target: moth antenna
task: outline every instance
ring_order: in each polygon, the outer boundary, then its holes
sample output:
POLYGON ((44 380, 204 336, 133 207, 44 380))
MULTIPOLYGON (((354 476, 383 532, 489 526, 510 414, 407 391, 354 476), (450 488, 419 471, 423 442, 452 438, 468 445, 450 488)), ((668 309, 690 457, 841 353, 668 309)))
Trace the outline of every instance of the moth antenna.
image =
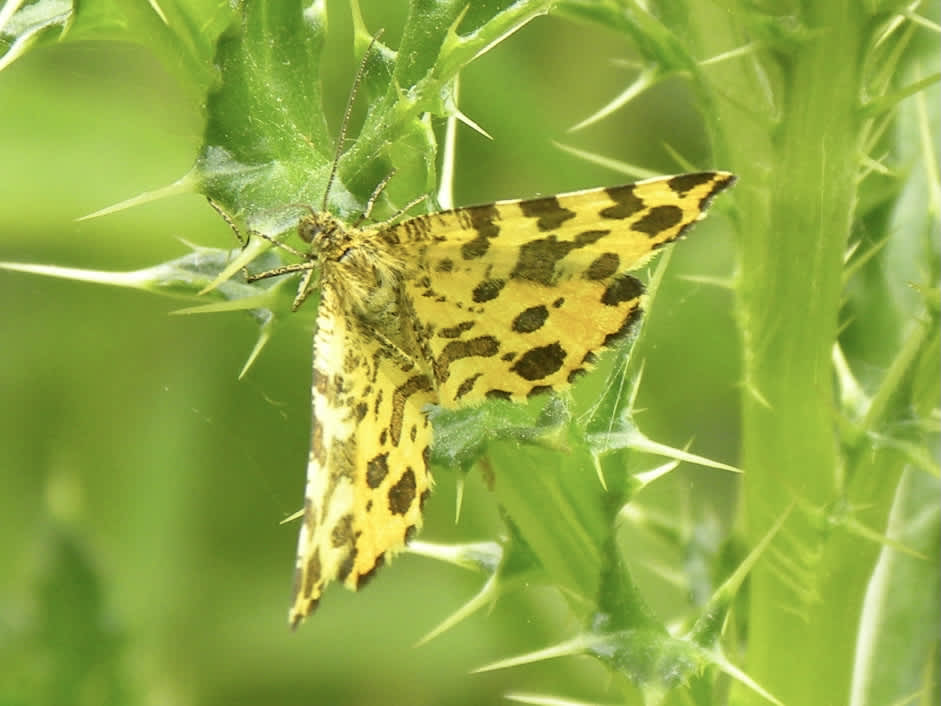
POLYGON ((328 196, 337 172, 339 159, 342 155, 346 134, 354 100, 366 68, 366 63, 372 48, 382 35, 384 30, 380 29, 373 37, 368 45, 355 76, 348 98, 337 140, 336 150, 324 192, 321 211, 327 211, 328 196))

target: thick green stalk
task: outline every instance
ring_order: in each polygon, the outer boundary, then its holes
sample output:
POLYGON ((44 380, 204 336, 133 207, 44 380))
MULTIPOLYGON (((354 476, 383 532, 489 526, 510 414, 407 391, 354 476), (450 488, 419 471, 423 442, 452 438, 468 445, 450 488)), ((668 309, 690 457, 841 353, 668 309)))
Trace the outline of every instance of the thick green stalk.
MULTIPOLYGON (((853 2, 804 3, 805 42, 785 56, 777 84, 781 118, 766 154, 741 156, 759 159, 767 174, 768 194, 752 194, 747 186, 741 190, 741 223, 767 223, 767 231, 743 233, 739 306, 744 340, 743 458, 747 533, 755 541, 793 504, 797 507, 752 576, 747 672, 786 704, 847 704, 863 577, 852 580, 842 572, 871 569, 870 562, 846 561, 832 553, 835 546, 858 549, 859 542, 839 528, 829 530, 824 520, 830 508, 841 496, 844 470, 836 436, 831 353, 837 332, 843 258, 853 213, 860 145, 859 70, 865 16, 853 2)), ((754 694, 741 694, 743 702, 760 701, 754 694)))

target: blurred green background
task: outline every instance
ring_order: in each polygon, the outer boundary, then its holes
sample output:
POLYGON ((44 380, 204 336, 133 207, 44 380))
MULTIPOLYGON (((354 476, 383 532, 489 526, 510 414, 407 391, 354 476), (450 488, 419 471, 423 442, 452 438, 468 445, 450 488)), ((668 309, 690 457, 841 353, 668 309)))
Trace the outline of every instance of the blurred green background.
MULTIPOLYGON (((359 595, 334 587, 313 617, 294 634, 286 627, 297 527, 278 523, 301 506, 309 428, 309 386, 313 306, 298 312, 291 330, 281 330, 243 381, 236 378, 258 334, 252 319, 242 314, 169 316, 182 303, 134 291, 1 271, 0 287, 0 704, 493 704, 509 689, 618 701, 609 673, 587 658, 568 658, 530 667, 477 675, 470 669, 566 638, 576 629, 562 599, 545 590, 515 594, 421 648, 411 646, 479 589, 483 577, 427 559, 403 554, 359 595)), ((200 99, 140 47, 88 42, 41 48, 0 74, 0 260, 111 270, 139 269, 186 254, 190 244, 234 247, 233 234, 198 194, 182 195, 87 222, 75 218, 172 181, 189 171, 202 139, 200 99)), ((569 136, 568 129, 621 91, 637 73, 614 62, 634 55, 622 37, 550 17, 536 20, 464 71, 460 105, 494 140, 459 129, 455 202, 459 205, 620 183, 631 178, 580 160, 552 146, 553 139, 664 173, 680 172, 664 143, 699 167, 724 167, 710 162, 704 132, 681 82, 664 83, 599 125, 569 136)), ((720 208, 675 253, 638 350, 646 364, 637 421, 650 438, 733 464, 737 461, 738 340, 727 290, 682 280, 683 276, 728 276, 733 248, 720 208)), ((686 468, 644 491, 638 504, 726 531, 733 517, 736 480, 724 472, 686 468)), ((440 467, 421 539, 439 542, 491 540, 502 530, 496 503, 477 472, 469 476, 459 524, 454 522, 455 477, 440 467)), ((631 565, 653 606, 666 618, 685 607, 687 597, 651 566, 681 562, 653 538, 628 527, 631 565)), ((333 12, 326 60, 328 115, 336 128, 354 69, 347 15, 333 12)), ((363 3, 367 23, 396 47, 405 3, 363 3)), ((604 382, 603 370, 575 389, 576 397, 589 397, 604 382)), ((656 465, 654 458, 637 458, 637 470, 656 465)))

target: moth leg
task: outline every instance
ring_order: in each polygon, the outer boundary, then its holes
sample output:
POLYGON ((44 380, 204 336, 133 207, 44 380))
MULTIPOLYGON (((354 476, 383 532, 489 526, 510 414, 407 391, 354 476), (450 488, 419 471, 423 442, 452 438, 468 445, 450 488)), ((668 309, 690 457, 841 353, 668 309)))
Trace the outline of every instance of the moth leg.
MULTIPOLYGON (((219 203, 208 197, 207 198, 208 203, 231 228, 243 249, 248 245, 249 237, 244 237, 235 222, 222 207, 219 203)), ((258 231, 250 230, 248 236, 255 235, 271 242, 273 245, 282 249, 301 259, 309 259, 309 254, 299 250, 287 244, 258 231)))
MULTIPOLYGON (((315 265, 309 261, 309 254, 300 251, 265 234, 255 231, 250 231, 249 236, 256 235, 269 241, 274 245, 287 251, 305 261, 301 263, 281 267, 253 274, 249 273, 248 268, 242 268, 247 282, 250 283, 268 278, 299 271, 311 271, 315 265)), ((207 202, 231 228, 243 249, 248 246, 249 238, 243 238, 242 234, 235 222, 222 207, 219 203, 208 197, 207 202)), ((300 301, 295 300, 295 309, 309 295, 309 291, 300 301)), ((310 276, 304 279, 310 280, 310 276)))
POLYGON ((249 241, 248 238, 243 238, 241 233, 234 221, 222 207, 221 205, 211 198, 207 196, 207 201, 209 204, 226 223, 232 230, 243 249, 247 246, 249 241))
POLYGON ((297 294, 292 304, 292 311, 296 311, 310 295, 312 292, 318 288, 320 279, 320 269, 313 267, 314 262, 302 263, 310 265, 299 286, 297 294))
POLYGON ((427 199, 427 195, 423 195, 411 201, 397 211, 387 219, 373 224, 369 227, 379 230, 383 230, 389 227, 411 209, 418 204, 427 199))
POLYGON ((317 263, 310 261, 305 262, 297 263, 283 266, 257 273, 247 275, 246 282, 251 283, 261 280, 297 272, 307 272, 317 269, 317 263))
MULTIPOLYGON (((284 266, 253 274, 249 273, 247 268, 243 268, 247 283, 252 283, 264 279, 302 271, 308 274, 302 279, 302 284, 292 306, 292 310, 296 310, 310 294, 319 282, 314 279, 316 264, 310 260, 310 254, 298 250, 263 233, 255 231, 250 231, 249 235, 256 235, 270 242, 275 246, 285 250, 303 260, 304 262, 284 266)), ((248 245, 248 238, 243 239, 241 232, 234 221, 223 209, 220 204, 207 196, 208 203, 233 230, 243 249, 248 245)))
POLYGON ((318 263, 311 261, 306 261, 272 269, 258 273, 246 275, 246 282, 251 283, 261 280, 297 272, 304 272, 305 274, 300 283, 297 294, 292 304, 292 311, 296 311, 301 305, 319 285, 319 270, 318 263))
POLYGON ((397 170, 393 169, 375 188, 367 201, 366 206, 362 214, 351 226, 358 227, 361 223, 369 218, 376 201, 395 174, 397 170))

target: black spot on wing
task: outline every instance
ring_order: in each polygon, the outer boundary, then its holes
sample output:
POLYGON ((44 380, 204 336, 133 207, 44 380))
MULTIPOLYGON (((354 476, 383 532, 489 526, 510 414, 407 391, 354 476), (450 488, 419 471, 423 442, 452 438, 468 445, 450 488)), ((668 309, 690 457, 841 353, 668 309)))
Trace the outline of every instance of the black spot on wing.
POLYGON ((725 189, 734 185, 737 179, 734 175, 728 175, 721 177, 717 175, 713 175, 715 182, 711 190, 699 201, 699 208, 703 213, 707 210, 714 196, 725 189))
POLYGON ((556 279, 555 268, 557 263, 573 250, 591 245, 610 233, 610 230, 589 230, 578 233, 572 241, 564 240, 560 241, 555 234, 525 243, 520 248, 518 259, 511 274, 511 278, 522 279, 549 286, 553 285, 556 279))
POLYGON ((347 514, 342 517, 333 528, 330 536, 331 544, 334 548, 338 548, 352 544, 354 539, 352 525, 353 527, 353 518, 352 514, 347 514))
POLYGON ((632 216, 645 208, 644 201, 635 195, 633 183, 628 185, 606 188, 605 192, 615 205, 607 207, 601 210, 600 215, 605 218, 618 219, 624 219, 632 216))
POLYGON ((526 396, 529 398, 540 395, 552 390, 552 387, 547 385, 537 385, 530 389, 526 396))
POLYGON ((302 568, 303 580, 299 588, 299 592, 304 596, 310 596, 315 592, 317 585, 320 581, 322 576, 322 566, 320 556, 320 548, 315 546, 314 550, 310 557, 302 568))
POLYGON ((505 285, 505 281, 501 279, 492 279, 488 280, 484 280, 475 287, 472 293, 474 303, 483 303, 494 299, 499 296, 500 292, 505 285))
POLYGON ((458 324, 456 326, 444 328, 439 330, 437 335, 440 337, 453 339, 458 338, 465 332, 474 326, 474 321, 466 321, 458 324))
POLYGON ((412 505, 415 499, 416 493, 416 478, 413 470, 409 467, 400 479, 390 488, 388 493, 389 509, 392 514, 399 515, 405 515, 412 505))
POLYGON ((432 391, 431 381, 424 375, 417 375, 409 379, 397 388, 393 394, 392 406, 389 431, 393 444, 397 446, 401 438, 405 404, 412 395, 421 392, 432 391))
POLYGON ((654 237, 675 226, 682 222, 683 216, 683 210, 677 206, 673 205, 663 205, 653 207, 641 218, 636 222, 631 225, 631 229, 645 233, 649 236, 654 237))
POLYGON ((307 530, 308 536, 313 536, 316 523, 316 514, 311 497, 305 497, 304 504, 303 522, 307 530))
POLYGON ((595 243, 610 233, 612 231, 606 229, 585 230, 576 235, 574 241, 576 248, 581 248, 595 243))
POLYGON ((667 181, 668 187, 678 195, 682 197, 691 190, 699 186, 710 182, 716 179, 715 173, 709 172, 694 173, 679 175, 672 178, 667 181))
POLYGON ((541 231, 549 231, 557 229, 566 221, 576 216, 574 212, 561 206, 557 197, 548 197, 521 201, 518 205, 524 216, 538 219, 537 226, 541 231))
POLYGON ((476 237, 462 246, 462 257, 466 260, 476 259, 484 256, 489 248, 489 241, 499 234, 500 228, 493 222, 499 219, 499 214, 494 204, 467 208, 460 210, 469 218, 471 228, 477 231, 476 237))
POLYGON ((368 486, 373 489, 378 487, 389 473, 388 460, 388 453, 382 453, 367 462, 367 471, 366 478, 368 486))
POLYGON ((327 458, 323 438, 323 430, 322 425, 315 420, 313 426, 311 446, 310 456, 311 460, 317 463, 321 468, 325 467, 327 458))
POLYGON ((463 380, 455 393, 455 400, 459 400, 472 390, 478 378, 481 377, 482 373, 477 373, 463 380))
POLYGON ((449 367, 454 361, 469 357, 490 357, 496 355, 499 350, 499 343, 494 336, 482 336, 468 340, 451 341, 444 348, 434 364, 435 375, 438 381, 442 383, 446 381, 450 374, 449 367))
POLYGON ((567 383, 573 384, 576 380, 585 375, 587 371, 583 368, 574 368, 569 374, 567 378, 567 383))
POLYGON ((600 280, 605 279, 617 272, 620 262, 619 256, 615 253, 604 253, 596 258, 589 266, 586 270, 584 277, 589 280, 600 280))
POLYGON ((640 320, 643 312, 640 306, 635 306, 629 312, 619 329, 607 335, 603 342, 603 346, 610 346, 628 337, 632 334, 640 320))
POLYGON ((516 264, 510 276, 514 278, 532 281, 548 286, 553 285, 555 264, 567 255, 575 246, 573 242, 567 241, 559 241, 555 235, 551 235, 545 238, 529 241, 521 246, 516 264))
POLYGON ((341 582, 345 581, 352 571, 358 552, 354 543, 349 549, 339 564, 337 570, 337 580, 341 582))
POLYGON ((527 351, 511 366, 511 370, 524 379, 534 381, 543 379, 559 370, 563 365, 566 355, 565 351, 558 342, 534 348, 527 351))
POLYGON ((624 274, 614 279, 608 286, 602 296, 601 302, 608 306, 617 306, 622 303, 639 297, 643 294, 644 288, 642 283, 634 277, 628 274, 624 274))
POLYGON ((517 316, 512 323, 512 331, 519 333, 530 333, 536 331, 542 327, 547 319, 549 314, 545 306, 540 305, 526 309, 517 316))
POLYGON ((339 439, 335 438, 330 446, 328 450, 326 467, 330 468, 330 475, 332 479, 338 480, 342 478, 351 479, 354 477, 355 469, 354 459, 356 447, 355 439, 339 439))

